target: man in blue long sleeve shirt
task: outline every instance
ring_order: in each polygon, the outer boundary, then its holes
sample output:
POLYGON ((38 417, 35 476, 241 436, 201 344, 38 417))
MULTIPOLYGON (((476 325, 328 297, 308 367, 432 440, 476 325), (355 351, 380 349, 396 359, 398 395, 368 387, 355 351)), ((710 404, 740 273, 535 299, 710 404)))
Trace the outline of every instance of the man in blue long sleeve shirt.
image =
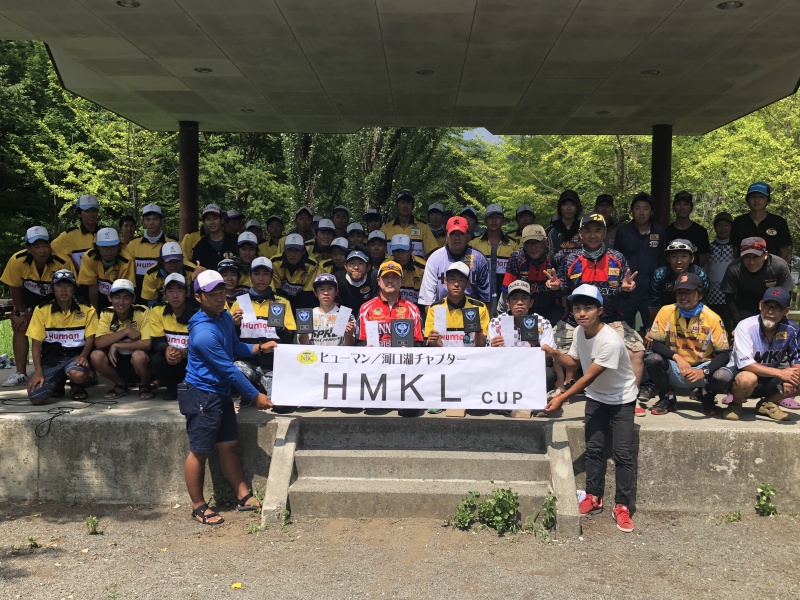
POLYGON ((221 516, 209 508, 203 497, 205 467, 208 456, 217 447, 221 471, 237 495, 238 501, 236 509, 240 511, 256 510, 261 507, 246 484, 238 452, 238 425, 231 395, 232 382, 246 399, 255 399, 258 408, 263 409, 273 406, 266 394, 260 394, 249 381, 233 364, 235 357, 251 356, 262 352, 262 346, 246 344, 238 341, 232 316, 225 310, 226 300, 224 281, 218 272, 206 269, 194 281, 195 296, 201 308, 189 321, 189 346, 185 384, 178 387, 180 412, 186 416, 186 427, 190 445, 190 453, 186 460, 184 474, 187 487, 193 505, 192 518, 203 524, 216 525, 224 522, 221 516))

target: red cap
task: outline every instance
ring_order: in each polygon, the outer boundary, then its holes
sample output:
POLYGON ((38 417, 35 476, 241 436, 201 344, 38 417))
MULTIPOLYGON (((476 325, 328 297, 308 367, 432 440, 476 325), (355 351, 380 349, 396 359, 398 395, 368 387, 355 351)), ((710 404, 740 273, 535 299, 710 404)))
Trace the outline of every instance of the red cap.
POLYGON ((459 231, 462 233, 468 233, 468 223, 466 219, 459 216, 455 216, 450 218, 447 222, 446 227, 446 231, 448 234, 454 231, 459 231))

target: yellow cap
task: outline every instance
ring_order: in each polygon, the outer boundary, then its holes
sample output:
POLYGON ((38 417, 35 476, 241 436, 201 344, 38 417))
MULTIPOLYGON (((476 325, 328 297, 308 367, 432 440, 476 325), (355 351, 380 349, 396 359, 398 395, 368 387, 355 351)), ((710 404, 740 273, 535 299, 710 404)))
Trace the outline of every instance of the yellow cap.
POLYGON ((387 273, 393 273, 401 277, 403 276, 403 271, 401 266, 396 262, 392 260, 387 260, 382 263, 379 268, 379 277, 384 275, 387 273))

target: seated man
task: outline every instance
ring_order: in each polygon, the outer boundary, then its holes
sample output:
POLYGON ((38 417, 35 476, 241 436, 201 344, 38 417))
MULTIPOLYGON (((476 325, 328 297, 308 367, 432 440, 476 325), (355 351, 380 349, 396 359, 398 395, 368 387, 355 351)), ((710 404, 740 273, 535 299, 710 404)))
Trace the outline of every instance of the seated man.
MULTIPOLYGON (((229 311, 238 296, 247 293, 250 286, 241 284, 242 276, 239 263, 234 259, 223 259, 218 264, 216 270, 222 276, 225 283, 225 289, 227 305, 229 311)), ((250 265, 248 265, 247 283, 251 283, 249 273, 250 265)))
POLYGON ((78 286, 87 286, 89 303, 98 311, 111 306, 110 291, 113 282, 119 279, 133 280, 135 276, 134 264, 123 256, 121 242, 117 231, 111 228, 102 228, 97 233, 97 238, 92 249, 86 251, 81 262, 81 266, 77 278, 78 286))
POLYGON ((335 301, 338 290, 338 283, 336 277, 328 272, 316 276, 313 286, 319 302, 319 306, 312 309, 313 331, 310 335, 309 344, 313 345, 336 346, 353 346, 356 342, 356 316, 351 312, 343 335, 334 334, 333 330, 339 316, 340 307, 335 301))
POLYGON ((663 415, 676 410, 675 391, 705 388, 705 392, 701 397, 702 413, 707 416, 716 416, 715 395, 729 390, 732 380, 729 371, 722 369, 728 362, 730 356, 728 340, 721 318, 702 303, 703 293, 703 282, 695 273, 684 273, 678 277, 674 287, 677 303, 662 307, 655 318, 647 337, 653 340, 651 353, 645 359, 645 367, 659 394, 659 399, 650 412, 655 415, 663 415))
POLYGON ((330 250, 330 260, 322 262, 321 270, 327 273, 335 274, 339 272, 344 272, 349 249, 349 245, 347 239, 343 237, 339 237, 334 239, 331 243, 330 250))
POLYGON ((270 266, 274 271, 271 276, 272 286, 275 292, 288 300, 294 310, 298 308, 311 308, 316 305, 316 298, 313 292, 313 282, 319 271, 319 264, 308 255, 302 235, 295 233, 287 235, 283 240, 284 249, 282 254, 271 261, 270 266))
POLYGON ((675 303, 674 285, 677 278, 684 273, 692 273, 698 276, 703 283, 702 295, 707 295, 709 288, 709 282, 706 271, 694 263, 693 245, 686 239, 673 239, 667 246, 664 252, 667 260, 667 264, 657 268, 650 277, 650 293, 649 304, 650 318, 654 319, 659 310, 664 306, 675 303))
POLYGON ((184 380, 187 366, 188 344, 188 322, 198 309, 193 297, 188 295, 187 282, 183 275, 176 273, 167 276, 164 286, 164 302, 157 305, 150 310, 147 334, 151 341, 150 367, 153 380, 153 387, 165 386, 164 400, 177 400, 177 385, 184 380))
POLYGON ((84 400, 88 397, 84 385, 88 382, 89 368, 89 357, 94 345, 94 339, 97 328, 97 317, 93 307, 78 303, 74 296, 77 285, 75 275, 71 270, 64 269, 55 272, 52 279, 54 300, 40 305, 34 310, 26 334, 32 341, 32 355, 34 371, 28 384, 28 397, 33 405, 41 405, 51 398, 63 398, 66 379, 70 379, 72 400, 84 400))
MULTIPOLYGON (((516 280, 508 285, 508 297, 507 301, 509 309, 506 314, 514 317, 514 332, 502 332, 500 317, 496 317, 491 320, 488 329, 488 344, 492 347, 510 346, 515 347, 540 347, 544 349, 551 349, 555 347, 554 335, 551 324, 547 319, 530 310, 535 306, 528 281, 516 280), (520 336, 521 319, 526 316, 536 317, 539 338, 538 342, 530 341, 521 341, 520 336), (508 336, 508 340, 504 337, 504 333, 508 336)), ((556 372, 551 366, 546 366, 546 388, 548 392, 554 390, 556 386, 556 372)))
POLYGON ((445 274, 445 284, 449 293, 445 298, 427 307, 427 313, 424 336, 428 346, 446 347, 482 347, 486 345, 486 333, 488 329, 490 318, 487 306, 482 302, 466 296, 466 290, 469 285, 469 267, 464 263, 459 261, 451 264, 445 274), (481 331, 470 334, 465 332, 463 308, 477 308, 481 331), (442 307, 446 308, 447 330, 441 332, 434 329, 435 323, 434 315, 437 307, 442 307))
POLYGON ((729 420, 740 420, 742 413, 742 404, 749 398, 761 398, 756 407, 756 413, 778 421, 788 421, 790 416, 779 407, 782 400, 790 398, 800 393, 800 329, 797 324, 787 319, 791 294, 783 287, 771 287, 765 292, 759 305, 760 314, 742 320, 735 328, 733 354, 726 368, 733 380, 732 394, 725 399, 730 405, 722 416, 729 420))
POLYGON ((190 284, 195 274, 196 265, 185 259, 180 245, 176 242, 166 242, 160 248, 157 263, 148 269, 144 277, 140 297, 150 307, 163 300, 165 279, 171 274, 176 273, 183 275, 190 284))
POLYGON ((113 282, 110 291, 111 306, 101 311, 95 339, 95 349, 90 356, 92 367, 98 372, 112 381, 114 387, 104 395, 105 399, 116 399, 127 394, 131 383, 139 383, 139 398, 143 400, 151 399, 153 395, 150 384, 149 358, 146 352, 151 346, 148 323, 149 319, 149 311, 145 306, 133 304, 135 296, 135 287, 132 281, 125 279, 119 279, 113 282))
POLYGON ((353 249, 348 253, 344 272, 335 273, 338 285, 338 303, 351 309, 357 319, 362 305, 376 296, 378 292, 377 271, 369 268, 368 255, 361 249, 353 249))

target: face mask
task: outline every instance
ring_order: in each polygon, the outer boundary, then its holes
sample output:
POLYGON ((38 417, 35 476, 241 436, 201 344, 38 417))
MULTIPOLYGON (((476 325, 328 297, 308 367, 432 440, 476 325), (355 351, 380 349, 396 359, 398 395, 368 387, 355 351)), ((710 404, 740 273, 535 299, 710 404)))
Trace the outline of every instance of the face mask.
POLYGON ((679 311, 682 317, 689 319, 693 318, 700 314, 703 308, 703 304, 701 301, 696 308, 692 310, 688 311, 684 309, 679 307, 679 311))

